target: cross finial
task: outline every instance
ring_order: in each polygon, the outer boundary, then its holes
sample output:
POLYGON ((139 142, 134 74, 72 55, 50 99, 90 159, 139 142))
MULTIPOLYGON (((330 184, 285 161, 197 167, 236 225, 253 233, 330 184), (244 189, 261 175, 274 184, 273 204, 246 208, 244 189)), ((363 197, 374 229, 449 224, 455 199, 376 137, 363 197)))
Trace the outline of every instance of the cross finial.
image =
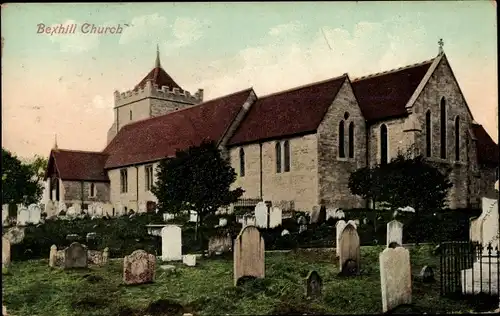
POLYGON ((157 43, 157 52, 156 56, 155 67, 157 68, 161 67, 160 60, 160 56, 159 58, 160 54, 159 50, 159 46, 157 43))
POLYGON ((438 41, 439 49, 439 54, 442 54, 443 52, 443 47, 444 43, 442 38, 438 41))

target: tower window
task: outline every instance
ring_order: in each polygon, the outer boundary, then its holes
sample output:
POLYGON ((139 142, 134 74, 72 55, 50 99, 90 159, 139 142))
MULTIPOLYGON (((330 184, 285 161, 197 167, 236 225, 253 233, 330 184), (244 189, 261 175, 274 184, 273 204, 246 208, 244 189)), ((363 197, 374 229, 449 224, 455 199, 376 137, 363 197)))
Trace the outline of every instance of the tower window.
POLYGON ((339 154, 338 154, 340 158, 345 158, 344 137, 344 121, 342 121, 339 123, 338 140, 338 148, 339 154))

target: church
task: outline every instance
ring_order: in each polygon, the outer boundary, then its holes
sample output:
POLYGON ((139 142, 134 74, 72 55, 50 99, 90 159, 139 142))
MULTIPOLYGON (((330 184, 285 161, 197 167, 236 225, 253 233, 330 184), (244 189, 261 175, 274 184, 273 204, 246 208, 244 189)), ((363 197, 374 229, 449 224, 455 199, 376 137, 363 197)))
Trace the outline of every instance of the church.
POLYGON ((448 207, 453 208, 480 207, 481 196, 497 196, 493 185, 498 178, 499 147, 473 117, 441 45, 439 53, 435 58, 415 64, 353 79, 346 73, 330 79, 259 97, 251 88, 209 100, 204 100, 202 88, 193 94, 183 89, 162 67, 158 50, 154 68, 129 91, 114 93, 114 121, 108 132, 107 145, 101 152, 94 152, 55 148, 51 150, 45 179, 49 190, 49 199, 62 209, 78 203, 84 210, 92 203, 104 203, 113 209, 113 214, 124 214, 131 210, 145 212, 155 208, 156 198, 151 192, 159 161, 193 145, 198 145, 204 140, 215 141, 236 172, 237 178, 233 186, 245 190, 243 199, 264 200, 284 208, 306 211, 320 205, 347 209, 365 207, 368 202, 350 193, 348 185, 349 174, 359 168, 387 163, 400 152, 414 147, 430 161, 444 168, 451 168, 450 180, 454 183, 448 197, 448 207))

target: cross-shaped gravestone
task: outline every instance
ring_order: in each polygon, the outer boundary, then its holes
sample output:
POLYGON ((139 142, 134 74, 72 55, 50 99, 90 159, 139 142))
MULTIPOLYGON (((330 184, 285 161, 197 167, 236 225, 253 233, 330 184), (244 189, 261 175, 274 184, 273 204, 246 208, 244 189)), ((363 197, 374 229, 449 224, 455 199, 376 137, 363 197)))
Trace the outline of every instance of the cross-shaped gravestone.
POLYGON ((321 296, 322 288, 322 280, 318 273, 315 271, 310 271, 306 279, 306 297, 311 298, 316 298, 320 296, 321 296))

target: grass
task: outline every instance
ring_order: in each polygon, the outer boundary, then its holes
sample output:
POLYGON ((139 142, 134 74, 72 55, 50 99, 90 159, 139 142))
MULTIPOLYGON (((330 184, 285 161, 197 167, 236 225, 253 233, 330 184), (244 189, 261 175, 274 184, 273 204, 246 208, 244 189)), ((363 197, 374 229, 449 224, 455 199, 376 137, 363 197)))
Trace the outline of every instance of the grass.
MULTIPOLYGON (((134 286, 122 286, 123 260, 116 260, 101 268, 95 267, 85 270, 66 271, 48 268, 48 260, 14 262, 2 279, 3 302, 10 315, 53 316, 80 316, 104 315, 108 316, 181 315, 185 312, 201 315, 254 315, 294 313, 299 314, 373 314, 382 312, 378 255, 384 248, 380 246, 361 247, 361 272, 359 276, 349 278, 338 276, 338 262, 332 253, 266 253, 266 278, 248 282, 240 287, 233 287, 233 263, 231 257, 214 259, 198 259, 197 267, 188 267, 176 262, 174 271, 163 271, 157 264, 156 283, 134 286), (310 270, 317 270, 323 280, 323 293, 321 298, 311 301, 304 298, 304 279, 310 270)), ((439 266, 439 257, 431 255, 432 246, 421 246, 410 250, 413 276, 413 301, 418 308, 429 313, 455 313, 470 310, 465 302, 441 298, 439 294, 439 275, 436 276, 437 282, 425 285, 416 278, 424 264, 433 267, 437 274, 439 266)))

